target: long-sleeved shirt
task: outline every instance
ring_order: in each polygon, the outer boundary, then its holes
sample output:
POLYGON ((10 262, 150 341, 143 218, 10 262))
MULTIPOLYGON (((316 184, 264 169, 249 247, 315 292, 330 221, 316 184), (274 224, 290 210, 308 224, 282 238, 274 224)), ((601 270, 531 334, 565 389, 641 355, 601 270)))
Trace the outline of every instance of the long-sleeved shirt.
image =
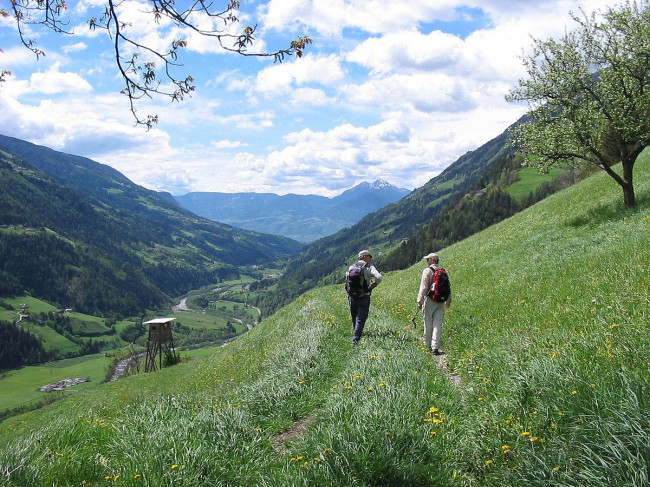
POLYGON ((433 275, 433 271, 432 267, 437 268, 440 266, 432 265, 434 266, 427 266, 422 272, 420 285, 417 298, 417 303, 421 306, 426 298, 430 288, 433 275))
MULTIPOLYGON (((369 287, 374 279, 375 287, 381 282, 383 278, 381 274, 374 266, 370 264, 366 264, 364 260, 359 260, 358 265, 365 264, 364 270, 364 278, 369 287)), ((365 294, 370 296, 370 291, 365 294)))

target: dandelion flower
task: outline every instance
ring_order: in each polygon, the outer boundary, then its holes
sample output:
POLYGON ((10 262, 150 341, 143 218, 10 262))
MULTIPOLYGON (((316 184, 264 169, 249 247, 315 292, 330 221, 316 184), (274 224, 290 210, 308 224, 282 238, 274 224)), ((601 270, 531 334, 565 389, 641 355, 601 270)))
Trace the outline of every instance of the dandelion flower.
POLYGON ((525 431, 521 433, 521 436, 526 437, 530 436, 532 434, 528 431, 525 431))
POLYGON ((174 464, 169 467, 173 470, 178 468, 179 466, 178 464, 174 464))

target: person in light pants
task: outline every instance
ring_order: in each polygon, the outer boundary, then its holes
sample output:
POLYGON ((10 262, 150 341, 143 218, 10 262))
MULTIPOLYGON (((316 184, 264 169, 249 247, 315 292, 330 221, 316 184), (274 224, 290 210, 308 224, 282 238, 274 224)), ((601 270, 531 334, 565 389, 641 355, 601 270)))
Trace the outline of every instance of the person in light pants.
POLYGON ((443 322, 445 311, 451 304, 451 294, 445 302, 437 302, 427 296, 431 285, 434 271, 439 267, 439 256, 433 252, 424 257, 427 261, 428 266, 423 270, 417 300, 418 307, 422 309, 424 322, 424 330, 423 339, 424 345, 430 349, 434 355, 440 355, 444 353, 440 349, 440 345, 443 322))

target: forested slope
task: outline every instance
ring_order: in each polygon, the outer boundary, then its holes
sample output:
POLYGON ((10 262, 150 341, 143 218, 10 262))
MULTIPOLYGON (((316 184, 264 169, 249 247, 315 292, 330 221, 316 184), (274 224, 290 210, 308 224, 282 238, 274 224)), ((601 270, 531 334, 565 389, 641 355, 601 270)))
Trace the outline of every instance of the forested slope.
POLYGON ((135 314, 167 303, 169 298, 220 280, 239 276, 239 266, 252 266, 297 252, 303 245, 284 237, 267 235, 233 228, 198 217, 159 195, 134 184, 114 169, 84 158, 61 153, 12 138, 0 136, 0 244, 0 296, 27 292, 57 304, 93 314, 135 314))

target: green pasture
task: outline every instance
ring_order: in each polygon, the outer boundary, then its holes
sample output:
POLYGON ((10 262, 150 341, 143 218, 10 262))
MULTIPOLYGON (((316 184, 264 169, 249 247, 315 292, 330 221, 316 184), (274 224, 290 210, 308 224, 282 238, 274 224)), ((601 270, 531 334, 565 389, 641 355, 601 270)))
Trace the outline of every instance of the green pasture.
POLYGON ((70 395, 82 390, 95 386, 104 380, 111 360, 102 354, 96 354, 51 362, 43 365, 25 367, 0 374, 0 412, 10 409, 35 403, 47 398, 50 394, 61 395, 70 395), (90 378, 89 382, 69 388, 64 392, 42 393, 38 389, 42 386, 64 379, 77 377, 90 378))
POLYGON ((48 351, 56 351, 62 354, 71 353, 75 353, 79 351, 79 346, 70 340, 49 327, 47 326, 41 326, 29 321, 23 321, 18 325, 25 330, 30 332, 42 341, 43 348, 48 351))
POLYGON ((224 281, 220 283, 219 287, 222 286, 233 286, 244 285, 252 282, 256 280, 255 279, 248 275, 243 274, 242 273, 241 278, 224 281))
POLYGON ((224 317, 223 315, 214 315, 182 311, 175 311, 172 314, 181 324, 190 328, 198 330, 212 330, 225 329, 227 325, 227 321, 230 321, 237 331, 240 332, 247 330, 247 327, 231 318, 224 317))
POLYGON ((548 173, 542 173, 536 168, 527 167, 520 170, 519 173, 519 180, 510 186, 507 191, 510 196, 519 201, 528 196, 545 182, 549 183, 559 176, 562 172, 561 168, 551 168, 548 173))
POLYGON ((224 317, 217 315, 199 313, 188 311, 174 311, 169 314, 169 317, 175 317, 177 321, 188 327, 195 329, 209 330, 213 329, 224 328, 227 320, 224 317))
POLYGON ((103 322, 92 320, 80 320, 72 318, 71 321, 72 328, 73 330, 73 334, 78 335, 96 334, 103 333, 109 331, 109 328, 105 326, 103 322))
POLYGON ((23 297, 9 298, 2 298, 2 301, 11 305, 15 310, 8 310, 0 306, 0 320, 15 322, 18 318, 18 313, 22 311, 20 305, 24 303, 28 305, 25 311, 32 313, 41 313, 54 312, 57 308, 54 306, 38 299, 28 296, 21 296, 23 297))

